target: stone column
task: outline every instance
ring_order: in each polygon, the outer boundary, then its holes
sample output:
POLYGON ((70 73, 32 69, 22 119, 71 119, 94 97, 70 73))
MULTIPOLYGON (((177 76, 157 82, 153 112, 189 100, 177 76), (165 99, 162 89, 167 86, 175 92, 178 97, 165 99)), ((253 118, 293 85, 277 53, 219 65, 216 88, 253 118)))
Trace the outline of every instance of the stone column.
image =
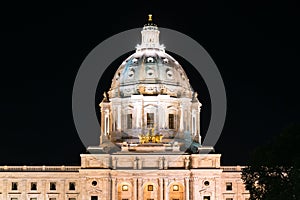
POLYGON ((190 199, 189 196, 189 179, 187 176, 185 179, 185 200, 189 200, 190 199))
POLYGON ((159 189, 160 193, 159 196, 159 200, 163 200, 163 195, 164 187, 163 182, 163 178, 159 178, 159 189))
POLYGON ((169 196, 168 193, 168 178, 164 178, 164 200, 169 200, 168 197, 169 196))
POLYGON ((138 200, 144 199, 143 198, 143 193, 142 182, 142 178, 138 178, 138 200))
POLYGON ((133 200, 137 200, 137 188, 138 190, 137 185, 137 178, 133 178, 133 200))
POLYGON ((112 178, 111 180, 112 184, 112 186, 111 189, 112 187, 111 192, 111 199, 116 199, 116 178, 112 178))
POLYGON ((183 119, 183 113, 184 115, 183 110, 183 105, 181 105, 180 108, 180 123, 179 130, 181 133, 184 129, 184 128, 183 125, 184 127, 183 121, 184 117, 183 119))
POLYGON ((136 104, 135 107, 136 113, 136 117, 135 121, 136 119, 135 124, 136 122, 135 126, 137 129, 141 128, 141 113, 142 115, 141 110, 142 109, 140 105, 136 104))
POLYGON ((118 105, 117 108, 117 130, 120 131, 121 131, 121 105, 118 105))

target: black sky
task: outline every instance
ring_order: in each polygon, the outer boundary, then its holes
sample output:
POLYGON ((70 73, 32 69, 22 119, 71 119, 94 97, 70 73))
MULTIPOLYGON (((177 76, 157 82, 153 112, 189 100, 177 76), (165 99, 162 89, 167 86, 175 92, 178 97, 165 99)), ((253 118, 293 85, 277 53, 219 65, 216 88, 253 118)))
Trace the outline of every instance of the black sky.
MULTIPOLYGON (((79 154, 86 152, 76 132, 72 116, 72 90, 77 71, 85 58, 92 49, 107 38, 122 31, 143 26, 149 13, 153 14, 154 21, 161 27, 177 30, 193 38, 205 48, 217 65, 225 83, 228 103, 228 110, 224 130, 215 148, 218 153, 222 153, 222 160, 224 165, 246 164, 250 151, 257 146, 265 143, 273 136, 292 123, 300 121, 299 68, 299 2, 290 0, 278 2, 270 1, 193 1, 122 1, 71 3, 48 3, 44 1, 37 3, 12 3, 2 6, 1 17, 0 39, 1 59, 1 88, 0 109, 1 118, 0 135, 0 165, 80 165, 79 154)), ((204 133, 209 121, 209 98, 204 84, 193 74, 193 69, 182 61, 181 63, 191 75, 190 80, 194 89, 198 91, 200 100, 203 104, 202 115, 204 133)), ((104 79, 105 84, 99 86, 110 87, 108 74, 104 79)), ((96 100, 95 105, 101 101, 101 95, 96 100)), ((113 63, 112 67, 118 67, 118 63, 113 63)))

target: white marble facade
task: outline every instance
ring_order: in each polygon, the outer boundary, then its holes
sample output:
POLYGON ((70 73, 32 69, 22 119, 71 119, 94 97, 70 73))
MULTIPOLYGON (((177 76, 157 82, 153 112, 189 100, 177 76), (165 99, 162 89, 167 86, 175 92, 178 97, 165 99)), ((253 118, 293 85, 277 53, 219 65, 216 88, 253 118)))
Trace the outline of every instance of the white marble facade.
POLYGON ((221 166, 220 160, 221 154, 210 154, 202 153, 212 148, 201 146, 200 127, 200 112, 201 104, 197 98, 197 93, 193 91, 184 70, 177 61, 165 52, 165 47, 159 43, 159 30, 150 17, 149 21, 142 30, 142 43, 136 47, 136 52, 123 62, 113 77, 111 88, 104 96, 104 100, 100 103, 101 111, 101 132, 100 145, 96 147, 89 147, 90 154, 81 154, 81 166, 0 166, 0 200, 190 200, 246 200, 250 197, 241 179, 241 166, 221 166), (198 152, 185 152, 184 148, 192 142, 197 144, 198 152), (107 153, 111 149, 116 150, 107 153), (145 140, 142 136, 147 136, 145 140))

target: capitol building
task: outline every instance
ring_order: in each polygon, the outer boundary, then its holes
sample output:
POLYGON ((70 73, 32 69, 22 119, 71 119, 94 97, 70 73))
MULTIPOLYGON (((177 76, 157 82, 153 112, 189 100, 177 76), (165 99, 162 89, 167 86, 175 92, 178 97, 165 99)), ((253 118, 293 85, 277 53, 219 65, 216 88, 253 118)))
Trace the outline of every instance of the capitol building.
POLYGON ((148 21, 141 30, 141 43, 136 46, 136 51, 120 64, 113 77, 110 89, 103 94, 103 98, 99 105, 101 114, 101 134, 98 146, 91 146, 87 148, 89 153, 80 155, 81 159, 81 166, 0 166, 0 200, 247 200, 250 196, 241 178, 242 166, 222 166, 220 162, 221 154, 215 154, 212 147, 201 145, 200 118, 201 104, 198 99, 198 93, 194 91, 182 66, 171 56, 165 52, 165 46, 160 43, 159 38, 160 30, 154 23, 150 14, 148 21))

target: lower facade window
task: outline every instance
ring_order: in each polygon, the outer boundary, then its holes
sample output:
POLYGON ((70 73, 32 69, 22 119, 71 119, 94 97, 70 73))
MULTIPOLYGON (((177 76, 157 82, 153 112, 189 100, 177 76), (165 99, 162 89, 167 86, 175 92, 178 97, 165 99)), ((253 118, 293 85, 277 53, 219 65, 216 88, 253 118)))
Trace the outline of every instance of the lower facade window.
POLYGON ((36 182, 32 182, 31 185, 31 190, 37 190, 37 183, 36 182))
POLYGON ((12 182, 12 186, 11 190, 18 190, 18 183, 16 182, 12 182))
POLYGON ((203 200, 210 200, 210 196, 205 196, 204 195, 203 200))
POLYGON ((122 187, 122 191, 128 191, 128 185, 123 185, 122 187))
POLYGON ((50 190, 56 190, 56 183, 54 182, 50 182, 50 190))
POLYGON ((98 200, 98 196, 91 196, 91 200, 98 200))
POLYGON ((227 192, 228 190, 232 190, 232 182, 226 182, 226 188, 227 192))
POLYGON ((148 185, 148 191, 153 191, 153 185, 148 185))
POLYGON ((177 185, 173 185, 173 191, 179 191, 179 186, 177 185))
POLYGON ((75 190, 75 182, 70 182, 69 185, 69 190, 75 190))

